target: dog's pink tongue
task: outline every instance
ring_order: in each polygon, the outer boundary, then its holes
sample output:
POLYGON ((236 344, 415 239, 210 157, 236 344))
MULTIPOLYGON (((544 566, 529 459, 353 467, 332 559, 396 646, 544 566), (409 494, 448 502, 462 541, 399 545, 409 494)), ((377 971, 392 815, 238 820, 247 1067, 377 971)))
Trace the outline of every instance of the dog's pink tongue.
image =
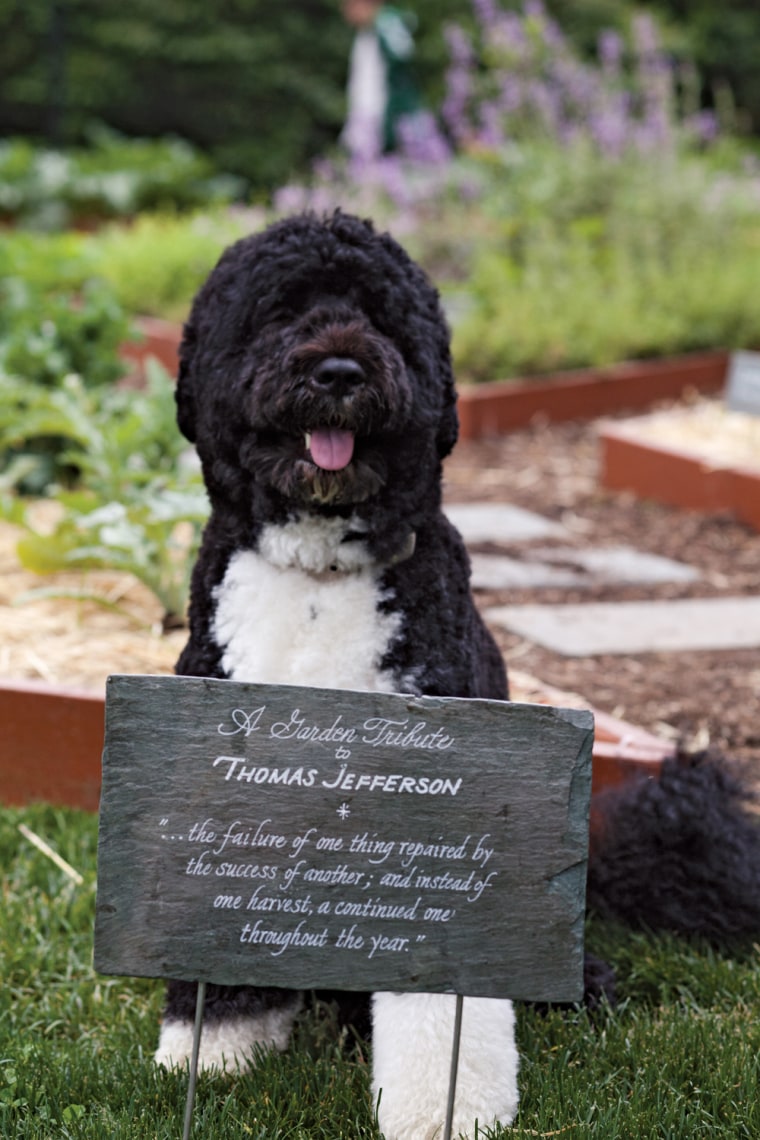
POLYGON ((310 448, 311 458, 316 465, 324 470, 335 471, 345 468, 352 459, 354 447, 354 436, 352 432, 346 430, 327 428, 313 430, 311 434, 310 448))

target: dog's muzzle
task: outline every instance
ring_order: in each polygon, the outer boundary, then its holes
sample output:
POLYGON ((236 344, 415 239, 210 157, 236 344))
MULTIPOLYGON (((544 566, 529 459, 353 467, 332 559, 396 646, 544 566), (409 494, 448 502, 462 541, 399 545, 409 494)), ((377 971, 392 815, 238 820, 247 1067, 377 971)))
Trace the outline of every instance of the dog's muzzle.
MULTIPOLYGON (((331 356, 322 360, 314 370, 309 380, 309 384, 321 398, 333 401, 338 405, 342 405, 356 388, 366 381, 365 371, 357 361, 349 357, 331 356)), ((314 465, 325 471, 339 471, 347 467, 353 458, 355 438, 354 433, 346 428, 330 426, 326 427, 318 426, 306 433, 306 448, 314 465)))

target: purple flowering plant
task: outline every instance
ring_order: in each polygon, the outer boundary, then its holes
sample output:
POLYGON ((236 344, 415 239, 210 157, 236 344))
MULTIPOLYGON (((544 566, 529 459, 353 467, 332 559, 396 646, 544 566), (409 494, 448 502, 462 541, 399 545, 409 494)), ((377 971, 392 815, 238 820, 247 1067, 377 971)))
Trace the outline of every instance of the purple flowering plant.
POLYGON ((674 65, 661 46, 654 22, 649 14, 636 15, 631 24, 631 42, 627 46, 617 32, 608 29, 599 36, 597 64, 583 62, 556 22, 549 17, 539 0, 527 2, 522 12, 501 9, 493 0, 473 0, 478 27, 471 37, 460 26, 450 26, 446 32, 450 55, 446 94, 440 113, 450 136, 464 149, 497 148, 511 142, 544 139, 564 147, 581 140, 612 161, 631 151, 647 153, 685 143, 712 140, 717 126, 714 117, 706 114, 679 116, 678 79, 674 65))
POLYGON ((695 75, 668 57, 650 15, 635 15, 626 38, 611 30, 600 35, 596 61, 583 60, 539 0, 528 0, 520 11, 503 9, 497 0, 473 0, 476 19, 472 33, 455 24, 444 29, 450 57, 444 97, 437 114, 415 117, 401 133, 402 149, 388 156, 337 155, 319 164, 309 185, 281 190, 275 208, 352 209, 395 231, 440 284, 453 328, 454 359, 461 379, 484 380, 717 345, 748 346, 760 340, 760 312, 752 301, 760 289, 760 175, 737 159, 742 149, 720 132, 714 115, 697 111, 695 75))
POLYGON ((474 34, 453 23, 443 28, 449 54, 444 97, 436 114, 420 111, 399 125, 400 149, 392 155, 356 151, 316 163, 309 184, 283 187, 274 198, 278 213, 297 208, 328 209, 338 204, 369 211, 382 219, 392 215, 402 232, 417 228, 416 212, 428 213, 431 203, 482 197, 502 165, 512 166, 518 148, 541 146, 566 152, 581 149, 589 157, 611 165, 631 157, 672 156, 677 150, 714 141, 718 123, 711 112, 679 113, 679 77, 669 56, 662 50, 654 21, 645 13, 632 20, 630 43, 625 43, 617 32, 608 29, 599 36, 597 63, 583 61, 556 22, 549 17, 540 0, 527 0, 521 12, 502 9, 496 0, 472 0, 476 22, 474 34))

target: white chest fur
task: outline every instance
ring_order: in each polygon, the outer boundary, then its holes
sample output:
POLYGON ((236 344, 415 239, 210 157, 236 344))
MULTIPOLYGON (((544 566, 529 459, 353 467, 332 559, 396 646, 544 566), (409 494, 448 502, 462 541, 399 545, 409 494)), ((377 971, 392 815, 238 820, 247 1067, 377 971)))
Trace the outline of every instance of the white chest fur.
POLYGON ((392 674, 381 669, 381 661, 400 627, 400 614, 379 612, 383 595, 376 566, 371 563, 362 542, 342 542, 350 523, 338 519, 324 520, 307 518, 281 527, 266 527, 256 550, 238 551, 231 559, 224 578, 215 593, 216 606, 212 634, 222 650, 223 671, 233 680, 392 692, 396 685, 392 674))

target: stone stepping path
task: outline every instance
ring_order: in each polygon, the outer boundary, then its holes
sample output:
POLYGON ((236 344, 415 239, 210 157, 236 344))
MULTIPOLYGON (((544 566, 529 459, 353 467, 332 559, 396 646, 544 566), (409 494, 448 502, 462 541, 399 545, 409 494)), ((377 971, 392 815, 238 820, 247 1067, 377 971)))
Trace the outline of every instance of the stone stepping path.
POLYGON ((693 567, 663 557, 639 552, 630 547, 588 548, 555 547, 537 549, 532 547, 524 559, 495 555, 472 554, 472 584, 475 589, 591 588, 611 584, 650 584, 666 582, 692 582, 700 577, 693 567))
POLYGON ((467 543, 472 545, 485 542, 509 544, 553 537, 569 539, 567 529, 535 513, 506 504, 471 503, 446 505, 445 513, 467 543))
POLYGON ((568 656, 734 649, 760 647, 760 597, 721 598, 554 605, 535 605, 496 607, 486 611, 485 618, 555 652, 568 656))
POLYGON ((460 532, 469 546, 492 543, 511 546, 548 539, 564 541, 567 545, 526 549, 524 558, 495 554, 471 553, 474 589, 591 588, 598 585, 695 581, 700 576, 693 568, 663 557, 639 552, 630 547, 580 548, 569 545, 572 536, 563 526, 532 512, 505 504, 473 503, 449 505, 445 508, 447 516, 460 532))
MULTIPOLYGON (((738 597, 676 600, 546 605, 509 605, 487 609, 485 619, 564 656, 715 650, 760 647, 760 598, 738 597)), ((446 506, 446 513, 471 547, 485 542, 512 546, 544 540, 560 541, 561 545, 526 548, 524 557, 472 552, 473 586, 478 589, 588 588, 621 584, 689 583, 700 578, 694 567, 627 547, 581 548, 572 545, 572 536, 562 525, 511 505, 474 503, 446 506)))

